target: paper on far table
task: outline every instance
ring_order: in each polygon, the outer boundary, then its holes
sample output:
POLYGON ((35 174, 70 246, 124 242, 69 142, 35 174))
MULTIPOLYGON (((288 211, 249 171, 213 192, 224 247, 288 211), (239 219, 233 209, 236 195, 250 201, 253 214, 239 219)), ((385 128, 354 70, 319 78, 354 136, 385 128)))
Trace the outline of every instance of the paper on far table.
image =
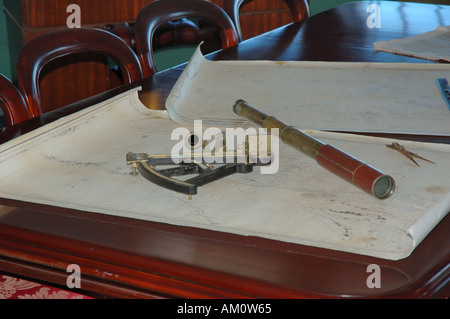
POLYGON ((388 52, 403 55, 435 61, 445 61, 450 62, 450 26, 441 26, 432 31, 415 36, 392 40, 375 42, 374 46, 376 50, 388 52))

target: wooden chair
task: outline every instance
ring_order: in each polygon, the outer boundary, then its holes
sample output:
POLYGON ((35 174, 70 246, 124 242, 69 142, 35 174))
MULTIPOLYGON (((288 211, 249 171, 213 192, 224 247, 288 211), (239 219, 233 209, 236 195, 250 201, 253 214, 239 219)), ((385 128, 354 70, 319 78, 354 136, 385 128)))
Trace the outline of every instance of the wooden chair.
POLYGON ((238 35, 232 20, 222 9, 213 3, 206 0, 158 0, 149 4, 140 11, 136 20, 135 29, 136 50, 140 60, 143 71, 145 77, 150 76, 158 71, 154 61, 153 53, 155 46, 153 42, 155 33, 158 28, 172 21, 185 18, 194 18, 205 21, 217 27, 219 31, 221 44, 222 48, 227 48, 238 44, 238 35))
MULTIPOLYGON (((132 83, 142 78, 142 73, 139 61, 136 54, 123 40, 109 32, 99 29, 80 28, 76 29, 68 29, 45 34, 33 39, 24 46, 19 55, 17 69, 18 86, 26 101, 29 111, 29 116, 34 117, 43 113, 39 89, 40 74, 44 66, 57 59, 70 55, 92 53, 104 55, 113 59, 118 65, 122 73, 124 84, 132 83)), ((66 85, 70 86, 70 79, 66 85)))
MULTIPOLYGON (((239 19, 240 15, 240 11, 241 7, 255 0, 224 0, 223 5, 224 9, 233 21, 235 25, 238 32, 239 41, 242 41, 243 37, 239 19)), ((288 6, 292 14, 293 22, 301 21, 310 15, 308 0, 283 0, 288 6)))
POLYGON ((4 75, 0 74, 0 106, 3 112, 3 115, 6 121, 6 125, 9 126, 16 124, 28 119, 27 109, 24 98, 14 84, 7 78, 4 75))

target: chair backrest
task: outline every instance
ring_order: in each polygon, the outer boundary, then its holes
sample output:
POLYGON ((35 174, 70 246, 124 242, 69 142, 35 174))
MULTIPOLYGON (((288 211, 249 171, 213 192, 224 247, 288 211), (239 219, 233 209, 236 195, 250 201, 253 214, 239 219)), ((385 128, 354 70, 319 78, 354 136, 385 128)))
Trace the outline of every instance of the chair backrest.
MULTIPOLYGON (((224 9, 233 21, 236 27, 240 42, 243 38, 239 19, 240 13, 240 8, 244 5, 255 0, 224 0, 223 5, 224 9)), ((309 5, 307 0, 283 0, 288 6, 292 14, 292 18, 294 22, 302 21, 310 15, 309 5)))
POLYGON ((67 29, 45 34, 33 39, 24 46, 19 56, 17 67, 18 86, 26 101, 29 111, 29 116, 34 117, 43 113, 39 89, 39 80, 41 72, 44 66, 57 59, 70 55, 89 53, 98 53, 109 57, 116 61, 122 73, 124 84, 132 83, 142 78, 142 73, 139 61, 134 51, 121 39, 115 35, 100 29, 78 28, 76 29, 67 29))
POLYGON ((7 126, 13 125, 28 119, 27 109, 24 98, 14 84, 7 78, 4 75, 0 74, 0 106, 3 112, 4 117, 6 121, 7 126))
POLYGON ((170 21, 185 18, 195 18, 205 20, 210 24, 218 27, 219 31, 222 48, 227 48, 238 44, 238 34, 233 22, 223 9, 208 0, 158 0, 149 4, 140 11, 136 20, 135 29, 136 50, 141 62, 143 73, 145 77, 152 75, 157 71, 153 56, 154 45, 153 44, 153 39, 156 29, 170 21))

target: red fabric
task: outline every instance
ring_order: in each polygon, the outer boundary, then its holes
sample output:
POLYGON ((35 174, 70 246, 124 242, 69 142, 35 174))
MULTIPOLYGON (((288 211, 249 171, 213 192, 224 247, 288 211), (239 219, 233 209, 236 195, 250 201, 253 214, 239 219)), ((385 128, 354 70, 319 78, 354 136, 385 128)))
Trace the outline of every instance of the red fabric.
POLYGON ((90 297, 69 291, 64 290, 17 278, 4 275, 0 275, 0 299, 93 299, 90 297))

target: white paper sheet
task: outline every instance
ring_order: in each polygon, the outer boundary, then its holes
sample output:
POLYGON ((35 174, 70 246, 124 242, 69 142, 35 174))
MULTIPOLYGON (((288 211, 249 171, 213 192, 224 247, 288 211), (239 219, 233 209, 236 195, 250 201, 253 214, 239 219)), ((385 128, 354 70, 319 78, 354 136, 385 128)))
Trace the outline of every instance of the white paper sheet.
POLYGON ((216 127, 244 126, 247 122, 230 111, 236 100, 243 99, 256 108, 288 124, 303 129, 341 131, 384 132, 450 135, 450 113, 435 82, 436 78, 450 78, 450 65, 443 64, 383 63, 322 62, 239 61, 212 61, 205 59, 198 48, 167 100, 166 107, 171 118, 182 125, 192 124, 193 120, 203 120, 204 124, 216 127))
POLYGON ((120 216, 266 238, 396 260, 407 257, 450 209, 450 146, 409 142, 401 142, 406 148, 434 161, 436 164, 423 163, 420 168, 396 152, 384 146, 393 140, 310 131, 312 135, 340 148, 392 175, 397 182, 397 190, 393 196, 385 200, 378 200, 363 192, 318 166, 313 160, 284 144, 280 148, 280 168, 277 174, 261 175, 257 167, 252 174, 236 174, 199 188, 199 192, 189 201, 187 196, 158 187, 140 176, 129 175, 131 168, 126 165, 125 156, 126 152, 169 153, 176 141, 170 139, 171 131, 180 126, 169 118, 167 112, 150 110, 140 103, 135 90, 47 125, 0 146, 0 197, 15 199, 120 216))

